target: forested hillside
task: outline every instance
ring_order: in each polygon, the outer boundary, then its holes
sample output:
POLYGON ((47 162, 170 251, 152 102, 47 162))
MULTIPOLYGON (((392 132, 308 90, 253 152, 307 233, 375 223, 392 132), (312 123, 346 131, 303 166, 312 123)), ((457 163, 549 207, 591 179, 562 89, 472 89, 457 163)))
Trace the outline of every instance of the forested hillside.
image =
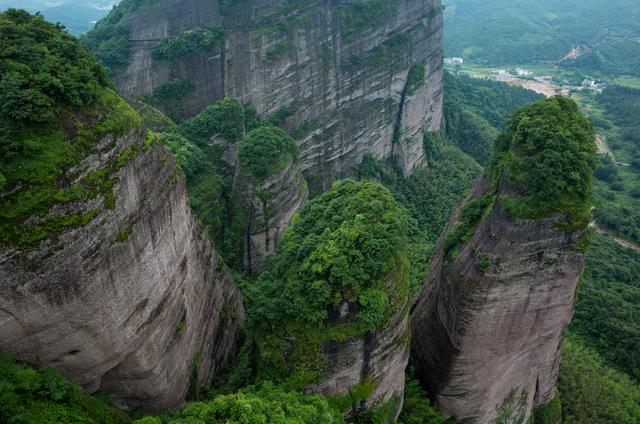
POLYGON ((640 13, 634 0, 621 0, 611 4, 596 0, 543 1, 529 0, 518 1, 500 0, 447 0, 446 5, 445 22, 446 28, 445 51, 448 56, 459 56, 494 65, 527 64, 538 62, 559 62, 575 47, 581 48, 578 58, 566 60, 562 65, 569 68, 586 69, 603 73, 640 75, 640 63, 637 59, 640 54, 640 29, 637 24, 640 20, 640 13))
MULTIPOLYGON (((455 416, 499 424, 640 424, 640 89, 612 84, 595 90, 566 89, 567 96, 546 97, 524 88, 459 74, 476 66, 489 76, 495 66, 544 63, 536 71, 563 68, 580 84, 583 76, 640 76, 640 8, 635 0, 621 0, 612 8, 599 0, 567 1, 447 0, 446 54, 475 62, 446 73, 442 59, 442 8, 439 0, 126 0, 80 42, 73 34, 85 31, 112 0, 24 1, 23 7, 43 11, 45 17, 14 9, 0 13, 0 423, 211 424, 454 424, 455 416), (68 30, 44 19, 68 21, 68 30)), ((0 0, 0 10, 17 2, 0 0)))

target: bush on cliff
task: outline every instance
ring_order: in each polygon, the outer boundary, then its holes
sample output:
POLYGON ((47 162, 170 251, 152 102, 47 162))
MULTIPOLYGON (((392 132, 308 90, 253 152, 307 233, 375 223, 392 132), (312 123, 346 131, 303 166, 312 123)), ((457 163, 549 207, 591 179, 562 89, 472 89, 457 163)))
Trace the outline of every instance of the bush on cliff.
POLYGON ((298 150, 294 140, 287 133, 280 129, 275 127, 263 126, 251 131, 247 133, 239 148, 238 159, 244 173, 250 177, 257 183, 261 183, 270 176, 282 170, 288 162, 297 159, 298 150))

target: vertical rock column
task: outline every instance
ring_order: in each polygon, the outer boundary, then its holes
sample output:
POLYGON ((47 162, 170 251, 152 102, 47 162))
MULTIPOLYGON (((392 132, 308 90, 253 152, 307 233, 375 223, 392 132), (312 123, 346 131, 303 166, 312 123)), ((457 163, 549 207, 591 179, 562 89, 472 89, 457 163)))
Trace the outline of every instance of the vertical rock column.
POLYGON ((517 113, 497 144, 497 152, 486 175, 478 181, 471 195, 454 215, 434 257, 429 277, 412 310, 412 355, 418 374, 434 396, 442 413, 470 423, 528 423, 534 409, 550 402, 554 398, 564 333, 573 313, 576 288, 583 265, 587 226, 589 219, 590 159, 593 149, 593 138, 590 127, 570 100, 554 98, 537 103, 517 113), (548 169, 534 165, 548 163, 559 152, 565 160, 548 169), (573 185, 557 183, 574 179, 573 185), (545 183, 537 187, 535 181, 545 183))
POLYGON ((275 250, 283 233, 300 207, 308 199, 308 187, 297 162, 297 151, 294 140, 282 130, 269 127, 262 127, 248 133, 239 147, 238 164, 235 168, 233 189, 236 196, 241 201, 246 219, 246 227, 244 257, 244 265, 248 272, 254 274, 261 270, 263 256, 275 250))

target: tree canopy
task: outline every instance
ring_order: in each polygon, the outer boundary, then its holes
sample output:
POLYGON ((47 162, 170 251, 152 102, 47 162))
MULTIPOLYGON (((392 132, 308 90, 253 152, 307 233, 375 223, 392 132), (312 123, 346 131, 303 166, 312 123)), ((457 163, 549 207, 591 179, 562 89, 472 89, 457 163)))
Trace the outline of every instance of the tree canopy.
POLYGON ((276 127, 264 126, 248 132, 244 138, 240 146, 238 157, 240 165, 245 173, 259 183, 263 181, 271 175, 281 170, 288 162, 297 158, 297 146, 293 138, 284 131, 276 127))
POLYGON ((101 89, 108 86, 106 73, 95 58, 72 36, 67 33, 62 26, 48 23, 39 15, 32 15, 22 10, 10 9, 0 14, 0 152, 6 154, 12 152, 21 152, 25 147, 23 141, 16 135, 19 131, 33 127, 45 127, 52 124, 68 111, 93 106, 100 95, 101 89))
POLYGON ((288 376, 287 384, 301 389, 316 379, 324 367, 319 349, 326 339, 342 340, 382 329, 392 314, 402 312, 408 293, 408 281, 406 253, 406 213, 397 203, 389 191, 377 183, 346 180, 334 184, 330 190, 305 205, 285 233, 276 254, 270 257, 266 270, 247 291, 249 324, 258 343, 261 378, 278 380, 288 376), (348 315, 336 322, 336 317, 344 306, 348 305, 348 315), (289 344, 294 353, 288 354, 286 367, 283 354, 289 344))
POLYGON ((489 171, 498 182, 504 175, 509 186, 519 194, 517 198, 502 197, 502 205, 512 215, 525 218, 539 218, 554 212, 567 213, 577 225, 586 226, 590 217, 592 186, 591 178, 594 165, 593 157, 596 151, 595 138, 591 124, 579 111, 577 105, 573 100, 561 96, 557 96, 533 103, 518 110, 508 122, 506 131, 497 138, 495 148, 496 152, 489 166, 489 171))

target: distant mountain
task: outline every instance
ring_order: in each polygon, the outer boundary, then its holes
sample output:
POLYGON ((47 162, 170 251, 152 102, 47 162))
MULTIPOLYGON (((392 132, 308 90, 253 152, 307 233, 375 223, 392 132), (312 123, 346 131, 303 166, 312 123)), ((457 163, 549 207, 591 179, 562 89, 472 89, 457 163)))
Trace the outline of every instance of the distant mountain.
POLYGON ((64 25, 72 34, 77 35, 83 34, 92 28, 96 22, 105 16, 119 0, 0 0, 0 12, 9 8, 21 8, 33 13, 39 12, 48 20, 52 22, 58 22, 64 25))
POLYGON ((445 50, 448 55, 462 57, 492 64, 514 64, 561 61, 575 47, 579 47, 577 58, 567 57, 564 66, 600 71, 604 73, 620 73, 640 75, 640 63, 637 59, 640 55, 640 5, 637 0, 617 0, 615 8, 600 0, 568 0, 564 1, 548 0, 446 0, 445 25, 445 50))

